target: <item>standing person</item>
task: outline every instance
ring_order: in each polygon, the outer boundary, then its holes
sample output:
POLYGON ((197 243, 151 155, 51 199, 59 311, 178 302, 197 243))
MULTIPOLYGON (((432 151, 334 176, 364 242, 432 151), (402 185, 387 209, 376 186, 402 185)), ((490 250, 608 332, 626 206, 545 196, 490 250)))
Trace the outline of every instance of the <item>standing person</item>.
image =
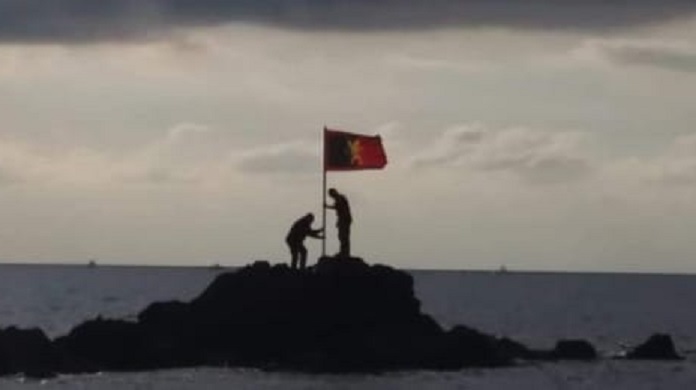
POLYGON ((311 226, 314 220, 314 216, 312 213, 308 213, 294 222, 286 237, 286 242, 290 248, 291 256, 291 268, 296 270, 298 267, 303 270, 306 266, 307 250, 304 245, 304 241, 307 236, 319 239, 324 237, 320 234, 324 229, 312 229, 311 226))
POLYGON ((325 205, 326 208, 335 210, 337 219, 336 224, 338 232, 338 237, 340 244, 340 249, 338 255, 342 257, 350 257, 350 229, 352 222, 352 217, 349 203, 346 197, 334 188, 330 188, 328 191, 329 196, 334 200, 334 205, 325 205))

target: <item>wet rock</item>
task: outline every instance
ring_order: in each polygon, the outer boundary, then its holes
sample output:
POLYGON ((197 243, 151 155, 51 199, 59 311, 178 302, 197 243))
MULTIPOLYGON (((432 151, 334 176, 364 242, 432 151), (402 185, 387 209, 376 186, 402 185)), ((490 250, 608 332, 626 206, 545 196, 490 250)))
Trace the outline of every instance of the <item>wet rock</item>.
POLYGON ((676 352, 674 344, 670 335, 664 334, 653 334, 650 338, 627 353, 626 358, 628 359, 661 360, 680 360, 684 358, 676 352))
POLYGON ((551 352, 551 358, 559 360, 594 360, 598 358, 597 352, 593 345, 587 341, 583 340, 559 340, 555 347, 551 352))
POLYGON ((58 356, 51 342, 42 330, 36 328, 30 329, 21 329, 14 327, 10 327, 0 331, 0 375, 16 374, 20 373, 30 377, 35 377, 42 378, 54 376, 58 363, 58 356))
POLYGON ((359 258, 326 258, 307 270, 292 270, 286 265, 273 265, 260 261, 236 271, 219 275, 200 295, 188 303, 174 301, 153 303, 140 313, 136 322, 96 319, 81 324, 55 342, 66 359, 66 371, 127 370, 205 365, 244 366, 305 371, 354 372, 425 368, 448 369, 475 366, 497 366, 510 364, 511 360, 499 346, 496 338, 460 325, 445 333, 431 317, 420 312, 420 303, 414 294, 412 276, 384 265, 369 265, 359 258))
POLYGON ((191 313, 191 309, 189 304, 177 301, 168 302, 157 302, 150 305, 138 315, 138 322, 145 339, 143 347, 151 362, 160 367, 178 367, 199 365, 205 362, 198 344, 196 323, 191 313))
POLYGON ((549 350, 533 349, 528 347, 523 344, 508 338, 503 338, 498 341, 498 346, 509 356, 514 359, 538 361, 575 360, 594 360, 598 358, 597 352, 592 344, 584 340, 559 340, 553 349, 549 350))
MULTIPOLYGON (((414 294, 413 279, 408 273, 383 265, 370 265, 358 258, 340 258, 324 257, 315 266, 296 271, 285 265, 273 265, 262 260, 233 272, 221 274, 197 297, 189 302, 170 301, 151 303, 132 321, 97 318, 86 321, 52 342, 39 330, 0 329, 0 374, 23 373, 40 376, 56 371, 70 373, 203 366, 230 366, 313 372, 368 372, 411 369, 458 369, 468 367, 498 367, 512 364, 516 360, 591 360, 597 358, 597 352, 590 343, 582 340, 560 340, 553 350, 536 350, 510 339, 500 339, 475 329, 461 325, 445 330, 429 316, 421 312, 420 303, 414 294)), ((629 354, 630 358, 679 358, 668 335, 656 335, 629 354)))
POLYGON ((548 359, 549 352, 542 352, 534 350, 519 342, 506 337, 498 340, 498 347, 504 355, 511 359, 534 360, 548 359))
POLYGON ((445 339, 449 347, 446 354, 442 357, 445 368, 469 367, 479 366, 492 367, 508 365, 512 363, 512 357, 503 349, 498 341, 495 337, 483 333, 477 330, 461 325, 457 325, 445 334, 445 339))
POLYGON ((143 354, 142 346, 145 341, 142 329, 137 323, 128 321, 99 318, 87 321, 74 328, 68 335, 58 338, 55 343, 62 353, 69 356, 70 363, 66 370, 78 372, 92 372, 104 370, 135 370, 149 367, 147 356, 143 354))

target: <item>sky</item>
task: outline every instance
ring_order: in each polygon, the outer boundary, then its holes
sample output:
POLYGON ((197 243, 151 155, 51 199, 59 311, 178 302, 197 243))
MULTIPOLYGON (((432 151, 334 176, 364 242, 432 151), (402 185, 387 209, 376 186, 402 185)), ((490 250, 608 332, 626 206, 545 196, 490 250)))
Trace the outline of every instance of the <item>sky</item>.
MULTIPOLYGON (((384 170, 328 173, 328 184, 347 195, 353 209, 353 253, 369 261, 410 268, 535 270, 696 273, 696 109, 696 2, 689 0, 369 0, 101 0, 0 0, 0 262, 98 263, 158 265, 241 265, 260 259, 281 262, 289 260, 284 238, 292 222, 309 211, 321 216, 321 133, 323 126, 358 133, 382 136, 390 164, 384 170)), ((334 214, 327 214, 328 253, 338 250, 334 214)), ((320 255, 320 241, 307 239, 311 259, 320 255)))

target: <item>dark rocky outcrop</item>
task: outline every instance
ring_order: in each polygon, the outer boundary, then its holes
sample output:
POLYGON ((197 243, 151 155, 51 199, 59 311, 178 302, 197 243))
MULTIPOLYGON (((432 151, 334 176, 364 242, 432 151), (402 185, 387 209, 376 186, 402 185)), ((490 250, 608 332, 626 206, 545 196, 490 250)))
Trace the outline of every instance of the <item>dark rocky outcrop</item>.
POLYGON ((532 349, 516 341, 506 338, 498 340, 499 347, 503 349, 507 355, 522 360, 538 360, 545 361, 568 360, 594 360, 598 358, 598 354, 595 348, 590 342, 583 340, 562 340, 558 341, 553 349, 547 350, 532 349))
POLYGON ((72 329, 68 335, 58 338, 55 342, 58 348, 73 360, 66 366, 64 370, 82 372, 91 372, 105 370, 133 370, 151 368, 148 356, 144 353, 149 342, 141 325, 134 322, 119 320, 97 318, 83 323, 72 329))
MULTIPOLYGON (((369 265, 357 258, 323 258, 314 266, 298 272, 283 264, 272 266, 266 262, 257 262, 233 272, 221 274, 197 297, 190 302, 155 302, 139 313, 136 321, 96 318, 77 325, 68 334, 51 341, 38 329, 23 330, 14 328, 0 330, 0 375, 20 373, 31 376, 47 376, 54 372, 74 373, 202 366, 242 366, 311 372, 363 372, 414 369, 457 369, 465 367, 498 367, 512 364, 517 360, 591 360, 597 358, 597 352, 590 343, 582 340, 560 340, 553 350, 536 350, 510 339, 501 339, 462 325, 446 330, 420 310, 420 303, 414 294, 412 277, 407 273, 382 265, 369 265)), ((668 335, 656 335, 629 354, 629 358, 679 358, 668 335)))
POLYGON ((16 374, 20 373, 30 377, 48 377, 53 376, 59 360, 57 352, 48 337, 39 329, 19 329, 15 327, 0 330, 0 375, 16 374))
MULTIPOLYGON (((257 263, 238 272, 222 275, 189 305, 196 329, 201 330, 198 342, 205 352, 206 363, 221 363, 239 365, 270 366, 301 370, 340 371, 353 371, 419 368, 448 368, 478 365, 496 366, 508 363, 508 359, 485 351, 485 359, 464 358, 479 353, 478 347, 487 343, 474 344, 474 334, 467 337, 457 330, 445 333, 433 319, 420 312, 420 303, 414 295, 412 276, 382 265, 369 266, 360 259, 342 259, 324 258, 308 272, 295 272, 283 265, 271 267, 268 263, 257 263)), ((480 334, 483 340, 491 337, 480 334)))
POLYGON ((587 341, 583 340, 559 340, 555 347, 551 352, 551 356, 555 359, 562 360, 594 360, 598 358, 597 352, 593 345, 587 341))
POLYGON ((626 359, 645 360, 680 360, 684 358, 677 353, 673 342, 671 336, 664 334, 653 334, 648 340, 629 351, 626 355, 626 359))
POLYGON ((547 358, 548 352, 542 351, 533 350, 529 348, 523 344, 514 340, 505 337, 498 340, 498 347, 502 350, 505 355, 516 359, 527 360, 542 360, 547 358))
POLYGON ((234 272, 220 275, 196 298, 189 302, 161 302, 152 304, 139 314, 136 322, 96 318, 77 326, 67 335, 56 339, 55 344, 67 361, 60 369, 72 372, 88 372, 98 370, 132 370, 203 365, 248 366, 292 370, 334 372, 373 371, 420 368, 451 369, 472 366, 494 367, 510 364, 513 359, 495 338, 462 325, 445 332, 432 318, 420 312, 420 303, 414 294, 412 276, 384 265, 369 265, 357 258, 322 258, 315 267, 302 271, 293 270, 285 265, 272 266, 266 262, 258 262, 234 272))

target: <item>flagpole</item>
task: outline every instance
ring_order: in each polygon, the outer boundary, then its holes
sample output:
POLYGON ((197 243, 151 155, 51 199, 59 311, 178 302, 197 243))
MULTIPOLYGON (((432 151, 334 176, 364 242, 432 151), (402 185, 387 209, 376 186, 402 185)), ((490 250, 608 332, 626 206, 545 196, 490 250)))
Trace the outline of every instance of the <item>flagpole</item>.
POLYGON ((322 206, 322 227, 323 231, 322 240, 322 257, 326 257, 326 234, 327 236, 326 227, 326 180, 327 176, 326 169, 326 126, 324 126, 322 136, 322 206))

